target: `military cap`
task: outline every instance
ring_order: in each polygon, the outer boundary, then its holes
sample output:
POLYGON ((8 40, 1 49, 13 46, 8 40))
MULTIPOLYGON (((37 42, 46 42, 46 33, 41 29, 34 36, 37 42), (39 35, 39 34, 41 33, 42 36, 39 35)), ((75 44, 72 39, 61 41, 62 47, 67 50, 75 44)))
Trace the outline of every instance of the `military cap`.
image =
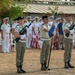
POLYGON ((50 19, 55 17, 52 16, 49 17, 50 19))
POLYGON ((61 20, 61 18, 57 18, 56 20, 61 20))
POLYGON ((20 16, 16 19, 19 20, 24 19, 24 17, 22 16, 20 16))
POLYGON ((37 16, 33 19, 39 19, 39 17, 37 16))
POLYGON ((27 16, 27 19, 31 19, 31 16, 27 16))
POLYGON ((4 20, 9 20, 9 17, 5 17, 5 18, 2 19, 4 20))
POLYGON ((48 16, 42 16, 42 19, 48 18, 48 16))

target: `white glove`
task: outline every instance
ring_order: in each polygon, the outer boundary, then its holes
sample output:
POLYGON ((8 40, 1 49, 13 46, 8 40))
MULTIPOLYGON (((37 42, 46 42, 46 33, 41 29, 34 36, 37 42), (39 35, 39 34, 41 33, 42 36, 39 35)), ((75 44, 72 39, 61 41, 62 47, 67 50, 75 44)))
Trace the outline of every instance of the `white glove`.
POLYGON ((21 35, 21 39, 27 38, 26 37, 25 33, 24 35, 21 35))
POLYGON ((74 29, 70 30, 70 33, 73 34, 74 33, 74 29))

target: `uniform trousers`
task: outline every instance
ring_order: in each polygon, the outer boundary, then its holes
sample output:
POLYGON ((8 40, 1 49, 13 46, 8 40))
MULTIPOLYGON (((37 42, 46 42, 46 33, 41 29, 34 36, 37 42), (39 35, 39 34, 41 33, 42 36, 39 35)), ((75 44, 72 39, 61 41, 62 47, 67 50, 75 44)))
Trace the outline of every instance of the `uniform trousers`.
POLYGON ((64 55, 64 62, 67 62, 71 60, 71 56, 73 44, 73 40, 71 39, 64 38, 64 46, 65 44, 64 50, 65 48, 64 55))
POLYGON ((64 48, 64 39, 63 41, 64 37, 64 36, 59 34, 59 38, 58 45, 59 50, 62 43, 62 48, 64 48))
POLYGON ((3 37, 2 42, 2 50, 4 53, 9 52, 10 47, 10 43, 9 34, 3 34, 4 39, 3 37))
POLYGON ((24 42, 17 42, 16 45, 16 66, 19 67, 17 66, 22 66, 23 64, 23 60, 26 48, 25 45, 27 44, 24 42))
POLYGON ((44 40, 43 43, 41 50, 40 59, 40 63, 47 63, 49 57, 50 49, 50 40, 44 40))

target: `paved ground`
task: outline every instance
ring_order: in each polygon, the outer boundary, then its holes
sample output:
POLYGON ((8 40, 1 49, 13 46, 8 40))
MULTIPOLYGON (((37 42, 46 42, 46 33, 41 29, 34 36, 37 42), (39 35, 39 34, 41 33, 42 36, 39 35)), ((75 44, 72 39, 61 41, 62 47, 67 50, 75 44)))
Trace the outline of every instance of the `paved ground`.
MULTIPOLYGON (((38 49, 27 49, 25 55, 23 68, 28 72, 25 74, 21 74, 24 75, 75 75, 75 68, 73 69, 64 69, 63 56, 64 51, 62 50, 52 50, 51 60, 50 65, 51 70, 49 71, 44 72, 40 70, 40 64, 39 60, 40 54, 40 50, 38 49)), ((15 52, 11 52, 9 53, 5 53, 7 54, 1 53, 0 54, 0 75, 19 75, 16 73, 15 60, 15 52)), ((75 67, 75 50, 73 50, 72 52, 72 56, 71 65, 72 63, 75 67)))

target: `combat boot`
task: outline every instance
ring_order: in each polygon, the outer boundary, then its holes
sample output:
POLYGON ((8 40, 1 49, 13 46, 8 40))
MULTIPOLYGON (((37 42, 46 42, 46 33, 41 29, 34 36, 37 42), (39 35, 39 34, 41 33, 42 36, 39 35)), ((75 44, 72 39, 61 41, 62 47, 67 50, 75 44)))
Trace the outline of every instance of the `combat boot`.
POLYGON ((20 67, 20 71, 21 69, 22 73, 26 73, 27 72, 23 70, 21 65, 20 67))
POLYGON ((18 65, 17 69, 17 73, 23 73, 18 65))
POLYGON ((42 71, 46 71, 46 68, 45 68, 43 63, 41 63, 41 69, 42 71))
POLYGON ((44 67, 48 70, 49 70, 51 69, 47 67, 46 63, 44 63, 44 67))
POLYGON ((73 68, 75 67, 71 65, 69 61, 68 64, 69 68, 73 68))
POLYGON ((68 62, 65 62, 65 64, 64 68, 69 69, 69 67, 68 62))

